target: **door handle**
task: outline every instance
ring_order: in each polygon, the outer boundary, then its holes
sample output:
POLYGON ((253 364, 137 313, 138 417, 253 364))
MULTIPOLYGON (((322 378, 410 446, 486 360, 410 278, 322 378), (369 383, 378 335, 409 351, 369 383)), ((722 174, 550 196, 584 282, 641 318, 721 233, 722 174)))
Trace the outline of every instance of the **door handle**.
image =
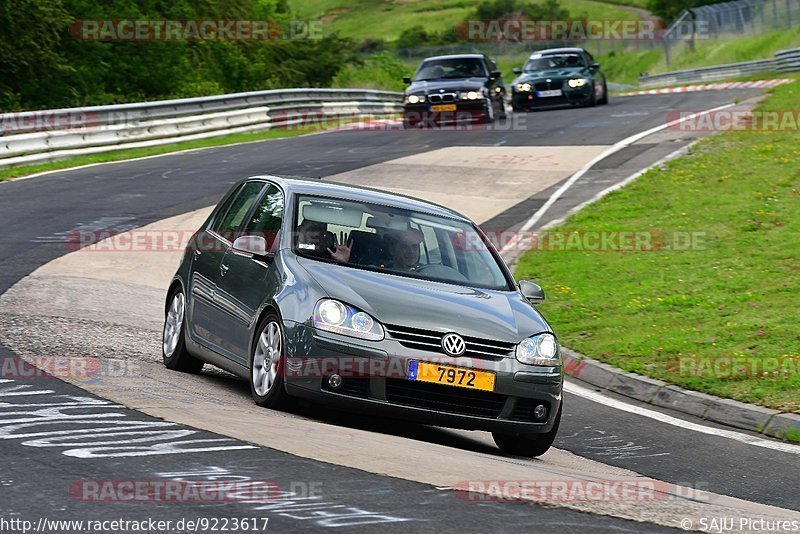
POLYGON ((223 276, 228 272, 229 268, 230 267, 224 264, 221 264, 220 267, 220 275, 223 276))

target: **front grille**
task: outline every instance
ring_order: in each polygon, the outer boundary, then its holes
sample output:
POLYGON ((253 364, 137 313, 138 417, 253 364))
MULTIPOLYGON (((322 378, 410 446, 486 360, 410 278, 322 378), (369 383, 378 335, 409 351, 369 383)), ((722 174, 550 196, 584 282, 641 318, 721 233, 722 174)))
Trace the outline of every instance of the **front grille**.
POLYGON ((433 410, 455 414, 489 418, 496 418, 500 415, 506 400, 505 396, 490 392, 471 390, 463 388, 397 379, 386 379, 386 397, 389 402, 402 405, 433 410))
MULTIPOLYGON (((442 337, 447 332, 441 332, 395 325, 385 325, 386 329, 392 337, 405 347, 417 350, 444 354, 441 344, 442 337)), ((469 356, 477 358, 493 360, 497 361, 511 354, 515 347, 515 343, 504 342, 467 336, 462 336, 466 344, 466 350, 463 356, 469 356)))
POLYGON ((547 407, 549 415, 549 403, 529 398, 518 398, 515 406, 511 414, 510 419, 523 422, 537 422, 542 423, 546 420, 539 420, 534 417, 534 410, 537 405, 543 404, 547 407))
POLYGON ((443 103, 454 102, 456 99, 456 93, 442 93, 440 94, 432 94, 428 96, 429 101, 434 104, 439 103, 443 103))
POLYGON ((542 91, 560 89, 562 88, 562 82, 536 82, 534 85, 534 89, 537 91, 542 91))

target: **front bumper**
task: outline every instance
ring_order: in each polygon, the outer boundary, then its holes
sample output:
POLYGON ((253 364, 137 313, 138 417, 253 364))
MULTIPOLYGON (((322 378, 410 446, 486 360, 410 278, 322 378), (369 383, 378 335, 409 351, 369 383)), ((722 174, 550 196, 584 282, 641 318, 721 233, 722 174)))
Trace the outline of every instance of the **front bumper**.
POLYGON ((426 127, 447 125, 470 124, 478 124, 487 122, 488 118, 487 111, 487 99, 468 101, 458 101, 449 103, 432 105, 427 103, 423 104, 404 104, 403 109, 403 115, 404 125, 426 127), (455 106, 454 110, 441 111, 435 110, 437 106, 449 106, 455 106))
POLYGON ((495 360, 452 358, 438 354, 428 354, 406 347, 389 337, 380 342, 369 342, 316 330, 303 324, 284 322, 290 353, 287 357, 285 383, 290 394, 337 404, 342 407, 420 423, 473 430, 497 431, 512 434, 535 434, 552 430, 561 402, 563 376, 561 367, 537 367, 521 364, 512 357, 495 360), (434 361, 435 363, 493 372, 496 376, 494 392, 479 391, 452 386, 413 381, 407 378, 409 361, 434 361), (334 373, 343 377, 342 385, 336 390, 329 385, 328 379, 334 373), (544 404, 548 413, 538 420, 533 413, 535 406, 544 404))
POLYGON ((577 105, 584 105, 589 103, 591 96, 592 87, 588 84, 582 87, 576 88, 571 88, 565 84, 562 89, 562 95, 554 97, 541 97, 537 96, 535 88, 530 91, 521 91, 515 88, 512 93, 511 101, 514 109, 536 109, 577 105))

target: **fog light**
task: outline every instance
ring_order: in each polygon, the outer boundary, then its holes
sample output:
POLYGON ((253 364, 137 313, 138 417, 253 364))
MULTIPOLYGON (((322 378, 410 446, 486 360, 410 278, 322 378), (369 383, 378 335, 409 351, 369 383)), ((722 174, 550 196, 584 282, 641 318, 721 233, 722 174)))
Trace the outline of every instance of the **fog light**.
POLYGON ((539 420, 543 419, 546 417, 547 413, 547 409, 544 405, 540 404, 535 407, 534 412, 534 417, 539 420))
POLYGON ((333 389, 338 389, 342 386, 343 382, 343 380, 341 376, 337 374, 333 374, 335 375, 330 376, 328 380, 328 382, 329 386, 333 389))

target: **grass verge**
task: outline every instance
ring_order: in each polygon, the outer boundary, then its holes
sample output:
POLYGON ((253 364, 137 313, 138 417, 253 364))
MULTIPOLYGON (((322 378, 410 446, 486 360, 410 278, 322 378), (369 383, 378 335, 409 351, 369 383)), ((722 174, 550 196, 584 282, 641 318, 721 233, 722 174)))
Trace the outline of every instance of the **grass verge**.
MULTIPOLYGON (((723 133, 700 141, 691 155, 674 160, 661 169, 653 169, 628 186, 609 195, 569 218, 563 226, 552 231, 562 235, 578 235, 582 232, 627 231, 654 233, 668 245, 681 236, 698 235, 693 248, 634 252, 562 250, 547 246, 524 254, 515 275, 540 282, 550 294, 542 309, 566 346, 615 366, 699 391, 782 410, 800 412, 800 331, 797 325, 797 295, 800 279, 800 133, 796 128, 779 131, 747 130, 723 133)), ((758 110, 797 113, 800 80, 775 88, 758 110)))
POLYGON ((313 126, 298 128, 269 130, 261 132, 234 134, 192 141, 178 142, 167 145, 143 148, 125 149, 109 152, 75 157, 57 161, 11 168, 7 169, 0 169, 0 181, 8 180, 19 177, 43 172, 71 168, 91 164, 126 160, 192 149, 226 145, 245 142, 293 137, 325 130, 322 124, 313 126))

